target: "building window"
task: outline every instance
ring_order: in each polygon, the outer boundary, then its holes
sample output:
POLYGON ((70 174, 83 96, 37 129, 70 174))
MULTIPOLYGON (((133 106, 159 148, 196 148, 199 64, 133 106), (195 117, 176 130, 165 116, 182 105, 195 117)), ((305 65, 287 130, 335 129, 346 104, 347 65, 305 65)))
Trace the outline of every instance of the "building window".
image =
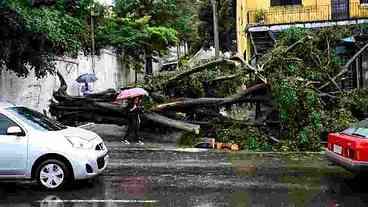
POLYGON ((360 3, 363 4, 368 4, 368 0, 360 0, 360 3))
MULTIPOLYGON (((271 0, 271 6, 277 6, 292 5, 300 5, 302 4, 302 0, 271 0)), ((360 0, 363 1, 368 1, 368 0, 360 0)))

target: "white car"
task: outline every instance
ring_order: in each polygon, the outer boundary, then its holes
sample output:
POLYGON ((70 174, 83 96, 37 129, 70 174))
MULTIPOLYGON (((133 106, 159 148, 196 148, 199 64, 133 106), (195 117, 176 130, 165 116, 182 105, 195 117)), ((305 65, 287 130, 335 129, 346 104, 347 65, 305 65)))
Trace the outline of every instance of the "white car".
POLYGON ((11 104, 0 102, 0 179, 35 179, 45 188, 51 190, 59 189, 69 182, 75 180, 79 180, 93 178, 104 171, 108 162, 108 151, 102 139, 95 133, 84 129, 64 126, 48 118, 42 114, 33 110, 23 107, 15 106, 11 104))

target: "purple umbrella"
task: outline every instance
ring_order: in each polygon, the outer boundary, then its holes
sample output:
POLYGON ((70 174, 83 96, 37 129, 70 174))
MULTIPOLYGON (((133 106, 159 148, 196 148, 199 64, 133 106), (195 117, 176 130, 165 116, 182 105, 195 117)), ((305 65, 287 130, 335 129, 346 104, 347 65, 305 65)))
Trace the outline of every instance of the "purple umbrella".
POLYGON ((79 76, 76 80, 78 83, 87 83, 94 82, 98 79, 97 78, 95 74, 90 74, 86 73, 88 74, 83 74, 79 76))

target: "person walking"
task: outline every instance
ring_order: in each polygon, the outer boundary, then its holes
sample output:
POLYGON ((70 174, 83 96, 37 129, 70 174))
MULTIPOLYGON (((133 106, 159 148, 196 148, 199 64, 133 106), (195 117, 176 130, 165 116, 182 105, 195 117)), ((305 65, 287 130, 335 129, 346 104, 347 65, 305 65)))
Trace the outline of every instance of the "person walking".
POLYGON ((128 118, 128 129, 125 137, 120 141, 125 144, 130 144, 130 142, 136 142, 141 145, 144 145, 143 140, 142 138, 138 136, 138 134, 140 127, 141 120, 140 119, 140 115, 142 112, 143 107, 141 105, 142 101, 142 97, 138 96, 128 100, 128 114, 127 112, 128 118), (133 138, 131 138, 131 135, 133 135, 133 138))

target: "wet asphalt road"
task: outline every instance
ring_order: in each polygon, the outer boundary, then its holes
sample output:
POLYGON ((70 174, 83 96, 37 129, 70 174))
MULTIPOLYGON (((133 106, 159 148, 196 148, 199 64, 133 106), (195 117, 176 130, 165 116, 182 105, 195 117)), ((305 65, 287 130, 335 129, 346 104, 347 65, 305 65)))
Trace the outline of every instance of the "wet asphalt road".
POLYGON ((322 154, 307 155, 277 154, 235 153, 176 148, 174 144, 166 143, 148 143, 144 146, 132 145, 127 146, 121 144, 112 136, 104 138, 110 151, 110 163, 106 172, 92 183, 80 182, 69 187, 61 192, 49 192, 40 190, 34 182, 0 182, 0 206, 26 207, 31 206, 54 207, 71 206, 190 206, 212 207, 210 206, 306 206, 368 206, 368 190, 365 186, 367 182, 363 182, 356 179, 349 173, 335 166, 329 165, 322 154))

